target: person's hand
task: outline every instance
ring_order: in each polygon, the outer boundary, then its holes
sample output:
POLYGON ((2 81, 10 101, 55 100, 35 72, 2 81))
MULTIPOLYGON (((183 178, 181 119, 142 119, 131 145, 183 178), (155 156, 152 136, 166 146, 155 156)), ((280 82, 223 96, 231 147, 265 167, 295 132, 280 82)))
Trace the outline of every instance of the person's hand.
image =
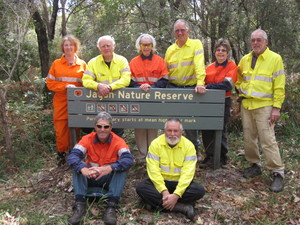
POLYGON ((142 84, 140 87, 140 89, 146 92, 150 90, 149 89, 152 87, 148 84, 142 84))
POLYGON ((112 172, 112 167, 109 165, 103 165, 105 166, 97 167, 92 167, 88 169, 93 172, 93 177, 97 180, 98 180, 102 177, 112 172))
POLYGON ((273 107, 271 113, 269 123, 271 127, 280 117, 280 108, 277 108, 273 107))
POLYGON ((163 195, 163 199, 162 199, 163 201, 162 206, 166 209, 172 211, 176 204, 179 198, 180 197, 176 194, 172 194, 162 193, 163 195))
POLYGON ((91 171, 89 168, 85 167, 80 170, 83 175, 90 179, 91 177, 92 179, 95 175, 95 171, 91 171))
POLYGON ((97 89, 98 87, 98 92, 100 96, 106 96, 110 93, 111 89, 112 88, 108 85, 99 83, 97 89))
POLYGON ((206 92, 206 88, 205 87, 201 85, 197 85, 195 88, 195 92, 201 94, 205 94, 206 92))
POLYGON ((70 84, 66 85, 67 89, 69 87, 73 88, 77 87, 76 86, 72 84, 70 84))

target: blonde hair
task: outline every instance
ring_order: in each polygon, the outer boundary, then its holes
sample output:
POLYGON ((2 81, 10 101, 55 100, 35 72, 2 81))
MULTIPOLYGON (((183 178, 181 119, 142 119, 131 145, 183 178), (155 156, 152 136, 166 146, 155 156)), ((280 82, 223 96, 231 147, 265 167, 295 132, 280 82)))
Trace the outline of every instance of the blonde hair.
POLYGON ((77 53, 79 51, 80 47, 80 43, 79 38, 78 40, 75 36, 71 35, 67 35, 63 37, 61 41, 59 47, 60 45, 60 49, 63 54, 64 52, 64 43, 65 41, 69 41, 73 44, 75 53, 77 53))

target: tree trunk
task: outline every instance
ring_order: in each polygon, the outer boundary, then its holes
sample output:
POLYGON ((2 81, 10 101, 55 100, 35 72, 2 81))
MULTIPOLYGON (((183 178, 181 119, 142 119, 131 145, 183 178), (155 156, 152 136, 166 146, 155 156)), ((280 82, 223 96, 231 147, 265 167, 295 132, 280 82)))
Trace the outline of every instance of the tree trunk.
POLYGON ((12 135, 10 127, 8 123, 9 119, 8 116, 8 112, 6 108, 7 103, 6 98, 6 93, 2 87, 0 89, 0 120, 3 133, 5 138, 6 148, 6 152, 9 159, 12 163, 14 163, 16 158, 12 143, 12 135))
POLYGON ((49 54, 48 41, 46 27, 39 12, 37 11, 35 11, 33 15, 34 22, 36 34, 37 34, 38 43, 39 57, 40 55, 41 72, 42 76, 44 79, 47 75, 49 70, 49 54))
POLYGON ((61 32, 62 36, 63 36, 67 35, 66 24, 67 23, 66 19, 65 8, 66 0, 59 0, 61 1, 62 9, 62 18, 61 27, 62 25, 61 32))
POLYGON ((59 0, 53 0, 53 4, 51 17, 49 25, 49 29, 48 34, 49 41, 52 41, 54 39, 55 33, 55 27, 56 23, 57 15, 59 9, 58 4, 59 0))

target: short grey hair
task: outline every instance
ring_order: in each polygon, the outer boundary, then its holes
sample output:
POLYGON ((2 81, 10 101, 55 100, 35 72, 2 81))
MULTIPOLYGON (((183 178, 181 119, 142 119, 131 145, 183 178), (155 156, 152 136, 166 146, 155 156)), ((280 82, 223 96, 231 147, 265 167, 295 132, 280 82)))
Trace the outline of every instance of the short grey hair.
POLYGON ((140 45, 142 40, 146 39, 151 40, 151 42, 153 45, 152 49, 152 53, 154 53, 156 50, 156 41, 154 37, 152 35, 148 34, 141 34, 137 39, 135 45, 136 48, 138 53, 142 52, 141 51, 141 49, 140 45))
POLYGON ((183 19, 180 19, 176 20, 174 24, 173 29, 175 32, 175 26, 180 23, 184 23, 184 24, 186 28, 186 29, 190 30, 190 29, 189 25, 187 21, 183 19))
POLYGON ((264 30, 260 29, 258 29, 254 30, 251 34, 251 36, 256 33, 261 33, 264 39, 267 40, 268 40, 268 38, 267 34, 264 30))
POLYGON ((175 118, 169 118, 165 123, 164 129, 168 128, 167 127, 167 123, 170 122, 176 122, 180 124, 180 128, 183 132, 183 126, 181 121, 179 120, 181 119, 175 118))
POLYGON ((99 38, 97 42, 97 46, 99 49, 100 42, 103 40, 110 40, 113 44, 114 47, 116 45, 115 41, 113 37, 109 35, 105 35, 100 37, 99 38))
POLYGON ((96 116, 95 121, 95 125, 97 125, 98 121, 101 120, 105 120, 109 121, 109 122, 112 127, 112 117, 109 113, 105 112, 101 112, 96 116))

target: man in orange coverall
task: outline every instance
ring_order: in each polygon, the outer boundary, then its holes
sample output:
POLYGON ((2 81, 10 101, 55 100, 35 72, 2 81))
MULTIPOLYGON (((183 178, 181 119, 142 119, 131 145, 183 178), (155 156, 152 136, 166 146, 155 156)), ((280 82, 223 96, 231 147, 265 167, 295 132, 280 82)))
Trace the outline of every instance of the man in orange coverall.
POLYGON ((66 153, 69 149, 70 145, 70 131, 68 125, 67 98, 67 87, 82 87, 82 79, 81 79, 86 68, 86 64, 83 60, 79 59, 76 53, 79 49, 80 43, 78 39, 71 35, 63 37, 60 46, 61 50, 63 54, 61 58, 54 61, 49 71, 46 81, 48 89, 56 93, 55 94, 53 99, 54 115, 54 124, 56 135, 56 144, 58 152, 57 160, 59 166, 65 164, 66 160, 66 153))

